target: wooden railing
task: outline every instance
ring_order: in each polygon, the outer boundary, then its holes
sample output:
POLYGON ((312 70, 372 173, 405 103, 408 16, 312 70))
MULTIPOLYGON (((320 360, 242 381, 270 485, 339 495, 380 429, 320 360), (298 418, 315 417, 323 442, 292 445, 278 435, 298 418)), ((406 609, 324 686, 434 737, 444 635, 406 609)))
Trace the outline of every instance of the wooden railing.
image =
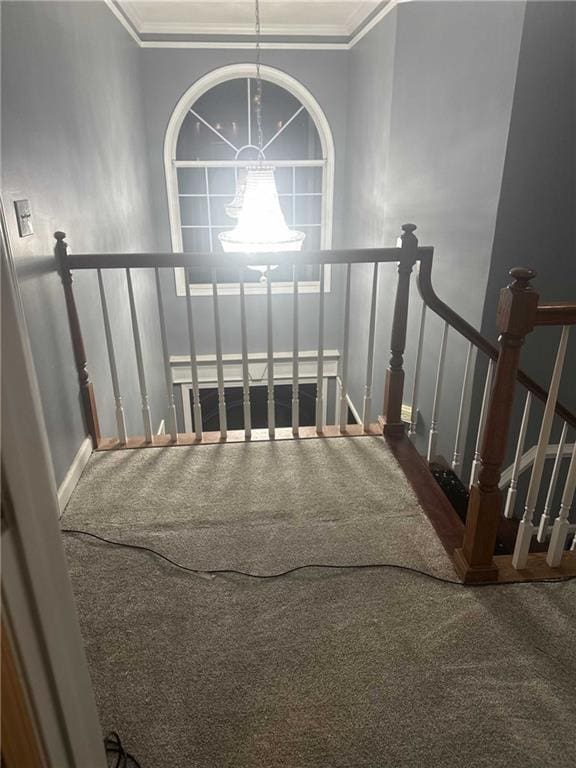
MULTIPOLYGON (((212 298, 219 415, 219 441, 228 439, 227 415, 219 299, 218 270, 225 268, 239 269, 239 325, 241 333, 244 429, 242 439, 254 438, 251 422, 245 287, 241 269, 265 263, 293 265, 292 400, 292 436, 302 435, 299 420, 299 291, 298 266, 316 264, 319 268, 317 388, 315 434, 347 433, 349 354, 350 292, 353 266, 360 264, 373 264, 361 431, 372 432, 370 420, 374 366, 374 351, 379 267, 383 263, 398 263, 398 285, 392 334, 390 363, 387 371, 384 413, 385 432, 398 435, 405 429, 402 420, 403 366, 411 270, 417 261, 432 258, 432 247, 420 247, 414 234, 415 224, 404 225, 399 248, 357 249, 277 254, 244 254, 156 253, 72 255, 68 253, 64 232, 56 232, 55 254, 64 289, 86 424, 95 448, 169 444, 186 444, 203 441, 194 313, 191 293, 187 290, 186 311, 190 358, 194 422, 194 435, 179 433, 177 428, 171 364, 160 276, 161 270, 179 267, 186 269, 187 285, 191 284, 193 269, 210 267, 212 276, 212 298), (110 373, 115 403, 117 439, 101 436, 93 386, 88 371, 87 361, 73 289, 72 274, 76 270, 96 270, 110 373), (128 436, 107 297, 102 274, 103 270, 123 270, 126 276, 127 292, 141 401, 143 436, 128 436), (167 438, 153 435, 147 377, 143 356, 141 332, 132 279, 133 269, 154 269, 167 400, 167 438), (325 266, 346 264, 344 294, 344 339, 341 352, 340 399, 334 426, 323 422, 323 404, 325 299, 324 294, 325 266)), ((266 283, 266 311, 268 418, 267 432, 270 438, 280 436, 275 424, 272 273, 269 267, 266 283)))

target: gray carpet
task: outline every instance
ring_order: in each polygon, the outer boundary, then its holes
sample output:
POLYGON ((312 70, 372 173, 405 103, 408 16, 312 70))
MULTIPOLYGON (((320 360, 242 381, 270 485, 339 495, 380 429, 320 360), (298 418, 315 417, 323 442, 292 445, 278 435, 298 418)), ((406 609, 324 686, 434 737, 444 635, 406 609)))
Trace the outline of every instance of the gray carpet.
MULTIPOLYGON (((201 577, 180 572, 150 556, 67 535, 64 539, 103 728, 115 728, 145 768, 499 768, 573 767, 576 714, 576 583, 474 589, 440 584, 424 577, 396 571, 305 571, 274 581, 256 581, 236 576, 201 577)), ((378 442, 362 437, 343 455, 344 440, 321 441, 342 471, 360 471, 353 493, 345 488, 351 477, 335 477, 307 443, 249 446, 258 459, 241 456, 246 446, 227 446, 239 450, 228 475, 222 476, 223 448, 168 449, 101 455, 93 458, 62 523, 148 542, 159 536, 161 547, 207 566, 247 566, 267 571, 311 560, 385 560, 398 544, 402 558, 443 570, 443 553, 425 539, 430 533, 409 489, 390 489, 394 473, 378 442), (247 491, 233 485, 255 460, 261 462, 260 499, 247 510, 247 491), (218 513, 205 505, 204 493, 212 493, 210 479, 229 497, 218 513), (307 500, 302 487, 314 490, 317 519, 294 506, 294 499, 307 500), (162 469, 179 463, 184 481, 159 487, 162 469), (295 465, 309 472, 297 488, 279 486, 277 477, 292 478, 295 465), (409 547, 379 537, 408 530, 420 543, 409 547), (380 463, 378 479, 363 471, 363 461, 380 463), (199 474, 188 465, 196 456, 204 469, 199 474), (404 508, 408 519, 403 529, 396 521, 404 508), (161 535, 149 531, 153 520, 162 527, 161 535), (167 502, 180 498, 181 514, 167 502), (303 459, 294 451, 297 445, 308 451, 303 459), (332 502, 324 507, 320 485, 332 502), (231 546, 234 535, 242 537, 242 545, 231 546)))
POLYGON ((451 563, 437 539, 412 490, 384 442, 379 437, 346 438, 121 451, 93 455, 66 510, 62 526, 81 528, 132 542, 152 545, 185 564, 201 568, 235 568, 267 573, 311 562, 343 563, 396 562, 455 578, 451 563))

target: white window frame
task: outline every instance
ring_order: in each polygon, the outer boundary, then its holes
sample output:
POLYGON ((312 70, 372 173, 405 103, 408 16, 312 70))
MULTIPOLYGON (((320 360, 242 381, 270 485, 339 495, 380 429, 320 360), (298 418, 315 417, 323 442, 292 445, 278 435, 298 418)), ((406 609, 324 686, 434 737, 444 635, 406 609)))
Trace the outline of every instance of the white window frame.
MULTIPOLYGON (((204 93, 219 84, 232 79, 256 78, 256 64, 244 63, 222 67, 208 73, 193 84, 181 97, 172 114, 166 132, 164 146, 164 161, 172 248, 173 252, 183 252, 183 247, 177 172, 178 167, 221 165, 219 161, 176 161, 177 141, 182 124, 191 107, 204 93)), ((328 121, 320 105, 308 90, 299 81, 282 71, 272 67, 260 65, 261 78, 287 90, 303 105, 313 120, 320 139, 322 154, 321 160, 299 161, 299 164, 322 165, 324 170, 322 176, 321 249, 330 249, 332 245, 334 182, 334 142, 328 121)), ((175 268, 176 295, 186 296, 185 269, 175 268)), ((299 285, 299 293, 319 293, 319 281, 301 281, 299 285)), ((239 295, 239 283, 225 283, 217 287, 220 295, 239 295)), ((272 282, 272 293, 293 293, 293 282, 272 282)), ((212 295, 212 285, 190 284, 190 295, 212 295)), ((259 283, 246 283, 246 294, 264 294, 267 287, 259 283)), ((330 292, 331 276, 330 264, 325 267, 325 292, 330 292)))

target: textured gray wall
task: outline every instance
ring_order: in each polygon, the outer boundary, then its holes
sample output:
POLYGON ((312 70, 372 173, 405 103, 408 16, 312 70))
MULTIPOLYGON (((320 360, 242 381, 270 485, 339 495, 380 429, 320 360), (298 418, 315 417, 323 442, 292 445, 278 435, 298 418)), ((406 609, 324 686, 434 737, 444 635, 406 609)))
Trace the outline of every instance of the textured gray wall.
MULTIPOLYGON (((156 225, 161 249, 171 250, 163 155, 165 131, 172 112, 183 93, 198 79, 214 69, 235 63, 255 61, 252 51, 144 49, 142 53, 145 111, 156 225)), ((347 76, 347 51, 264 51, 263 63, 284 71, 301 82, 319 102, 331 126, 335 145, 335 195, 333 245, 338 248, 341 243, 341 230, 345 223, 344 213, 347 76)), ((187 354, 189 349, 187 336, 185 298, 176 296, 173 272, 164 275, 167 321, 171 354, 187 354)), ((276 351, 289 351, 292 345, 291 321, 292 296, 278 295, 273 298, 274 328, 274 347, 276 351)), ((248 343, 251 351, 266 350, 265 296, 247 296, 248 343)), ((214 353, 214 334, 211 298, 199 297, 194 299, 198 352, 203 354, 214 353)), ((236 352, 240 349, 238 297, 221 297, 221 302, 223 352, 236 352)), ((318 294, 300 296, 301 349, 316 349, 318 294)), ((337 270, 333 270, 332 292, 326 296, 326 347, 337 347, 340 336, 340 282, 337 270)))
MULTIPOLYGON (((85 435, 78 388, 61 285, 54 268, 52 232, 63 228, 75 252, 155 249, 156 244, 150 204, 142 105, 138 48, 102 2, 2 2, 2 190, 8 218, 42 398, 57 483, 62 480, 85 435), (31 199, 35 235, 19 239, 11 201, 22 197, 31 199)), ((115 425, 97 287, 94 276, 83 274, 75 279, 76 295, 104 434, 114 434, 115 425)), ((123 276, 106 275, 114 318, 121 379, 130 431, 141 434, 139 401, 132 340, 130 336, 123 276)), ((141 314, 154 426, 163 418, 164 400, 150 275, 141 273, 134 279, 141 314)))
MULTIPOLYGON (((525 3, 447 2, 400 4, 351 51, 351 97, 348 136, 348 221, 346 244, 364 246, 393 243, 403 222, 416 222, 420 243, 435 246, 433 279, 438 294, 476 327, 480 326, 490 260, 508 131, 525 3)), ((441 431, 440 452, 450 455, 466 347, 460 337, 450 334, 446 377, 440 419, 441 431)), ((380 411, 389 344, 390 322, 395 284, 394 270, 390 266, 382 269, 379 305, 373 415, 380 411)), ((424 347, 420 407, 424 414, 419 430, 421 448, 428 427, 442 324, 434 317, 429 317, 424 347)), ((409 327, 406 360, 407 386, 405 401, 409 403, 420 305, 414 288, 409 327)), ((368 281, 364 275, 355 299, 360 305, 367 302, 368 281)), ((361 348, 366 330, 360 322, 353 341, 361 348)), ((359 405, 363 393, 356 382, 352 397, 359 405)))
MULTIPOLYGON (((514 266, 533 266, 539 274, 533 283, 540 293, 541 301, 576 301, 576 45, 576 4, 562 2, 530 2, 526 11, 498 214, 482 324, 482 332, 495 342, 497 337, 495 322, 499 290, 509 282, 508 271, 514 266)), ((538 329, 528 336, 521 355, 521 366, 546 389, 552 372, 560 333, 558 329, 538 329)), ((572 331, 559 398, 576 413, 576 334, 572 331)), ((518 387, 514 418, 512 423, 508 460, 512 460, 525 392, 518 387)), ((526 441, 527 446, 536 443, 541 409, 538 405, 526 441)), ((475 388, 475 409, 479 408, 481 380, 475 388)), ((561 424, 555 423, 552 435, 553 443, 560 436, 561 424)))

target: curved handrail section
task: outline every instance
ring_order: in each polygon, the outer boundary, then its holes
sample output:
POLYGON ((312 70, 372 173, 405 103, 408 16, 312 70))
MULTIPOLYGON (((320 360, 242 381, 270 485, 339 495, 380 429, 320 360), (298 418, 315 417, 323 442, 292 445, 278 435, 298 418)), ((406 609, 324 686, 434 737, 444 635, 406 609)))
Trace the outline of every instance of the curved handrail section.
MULTIPOLYGON (((498 359, 499 349, 439 298, 434 290, 431 277, 433 255, 430 251, 421 255, 417 283, 419 292, 425 304, 429 308, 486 355, 494 361, 498 359)), ((549 393, 522 370, 518 368, 517 375, 517 380, 537 398, 545 403, 549 393)), ((576 428, 576 415, 561 403, 557 401, 555 410, 556 414, 571 426, 576 428)), ((540 324, 553 325, 552 321, 540 324)), ((555 307, 555 305, 541 305, 545 307, 555 307)), ((549 317, 553 314, 553 310, 549 310, 549 317)))

